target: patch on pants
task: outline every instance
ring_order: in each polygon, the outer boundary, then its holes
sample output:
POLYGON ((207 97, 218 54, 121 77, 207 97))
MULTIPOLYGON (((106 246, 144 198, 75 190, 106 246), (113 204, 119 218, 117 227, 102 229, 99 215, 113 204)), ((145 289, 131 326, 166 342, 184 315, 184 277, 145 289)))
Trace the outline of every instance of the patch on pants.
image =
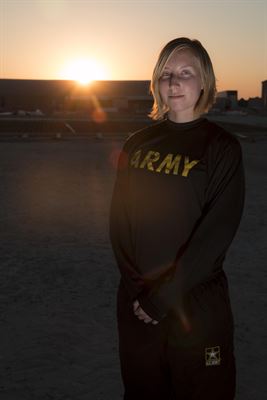
POLYGON ((208 366, 215 366, 220 365, 221 361, 220 352, 220 346, 216 346, 216 347, 205 348, 205 365, 208 366))

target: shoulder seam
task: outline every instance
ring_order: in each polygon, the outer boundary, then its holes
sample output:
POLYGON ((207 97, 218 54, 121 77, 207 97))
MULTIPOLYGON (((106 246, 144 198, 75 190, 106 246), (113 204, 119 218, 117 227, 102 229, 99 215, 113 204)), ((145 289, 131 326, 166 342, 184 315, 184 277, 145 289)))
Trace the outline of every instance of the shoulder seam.
POLYGON ((126 140, 124 144, 124 146, 128 146, 131 141, 138 138, 139 137, 144 133, 147 133, 156 128, 165 121, 160 121, 151 125, 145 126, 145 127, 131 133, 126 140))

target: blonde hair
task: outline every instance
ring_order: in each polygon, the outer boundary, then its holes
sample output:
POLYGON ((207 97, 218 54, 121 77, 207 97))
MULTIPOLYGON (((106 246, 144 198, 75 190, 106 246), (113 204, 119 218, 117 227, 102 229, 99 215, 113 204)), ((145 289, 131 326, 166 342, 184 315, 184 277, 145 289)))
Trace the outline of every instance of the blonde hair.
POLYGON ((172 54, 177 51, 186 50, 190 50, 195 57, 198 63, 200 75, 203 87, 199 98, 194 109, 195 114, 202 114, 208 111, 212 106, 214 104, 217 91, 216 86, 216 81, 211 60, 206 50, 198 40, 194 39, 192 40, 182 36, 181 38, 177 38, 167 43, 161 51, 153 71, 152 79, 150 83, 150 92, 153 96, 154 102, 151 113, 147 116, 155 120, 162 119, 169 109, 167 105, 162 102, 159 90, 159 81, 162 71, 172 54))

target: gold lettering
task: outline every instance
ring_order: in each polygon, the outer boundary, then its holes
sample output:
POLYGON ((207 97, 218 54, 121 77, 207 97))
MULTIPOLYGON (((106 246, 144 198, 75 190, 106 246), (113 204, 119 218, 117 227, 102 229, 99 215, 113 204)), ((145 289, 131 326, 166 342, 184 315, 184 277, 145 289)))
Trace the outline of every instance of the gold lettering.
POLYGON ((142 150, 140 149, 134 153, 130 161, 130 165, 136 168, 146 168, 151 171, 154 172, 154 171, 159 173, 163 171, 166 175, 167 174, 173 173, 174 175, 178 175, 179 166, 181 161, 181 158, 184 157, 184 167, 181 175, 187 178, 190 171, 200 160, 193 160, 190 162, 188 156, 182 156, 181 154, 177 154, 174 158, 174 154, 171 153, 167 154, 158 167, 154 169, 153 163, 157 162, 160 158, 160 153, 152 150, 149 150, 141 162, 141 158, 142 150))
POLYGON ((170 173, 173 168, 173 174, 176 175, 178 174, 179 164, 180 164, 181 156, 180 154, 176 155, 176 156, 173 161, 173 153, 172 155, 171 153, 167 155, 158 167, 157 166, 156 172, 161 172, 161 171, 165 166, 165 173, 168 174, 170 173))
POLYGON ((160 157, 160 153, 158 152, 152 151, 148 151, 147 155, 146 156, 140 165, 140 168, 145 168, 146 164, 147 165, 147 169, 151 170, 149 171, 154 171, 154 169, 152 163, 157 162, 160 157))
POLYGON ((189 157, 187 156, 185 156, 184 167, 182 174, 182 176, 183 176, 187 177, 189 172, 200 160, 192 160, 189 164, 189 157))
POLYGON ((130 165, 136 167, 134 168, 138 168, 141 155, 141 149, 137 151, 136 151, 132 157, 130 163, 130 165))

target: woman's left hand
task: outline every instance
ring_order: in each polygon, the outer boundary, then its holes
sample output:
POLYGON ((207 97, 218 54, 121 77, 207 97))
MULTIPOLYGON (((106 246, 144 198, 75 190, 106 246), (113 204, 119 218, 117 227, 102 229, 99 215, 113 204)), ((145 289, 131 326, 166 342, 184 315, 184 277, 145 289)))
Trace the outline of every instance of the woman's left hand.
POLYGON ((133 309, 134 313, 139 319, 144 321, 146 323, 151 323, 154 325, 158 324, 158 321, 154 320, 146 314, 144 310, 142 309, 138 300, 135 300, 133 304, 133 309))

